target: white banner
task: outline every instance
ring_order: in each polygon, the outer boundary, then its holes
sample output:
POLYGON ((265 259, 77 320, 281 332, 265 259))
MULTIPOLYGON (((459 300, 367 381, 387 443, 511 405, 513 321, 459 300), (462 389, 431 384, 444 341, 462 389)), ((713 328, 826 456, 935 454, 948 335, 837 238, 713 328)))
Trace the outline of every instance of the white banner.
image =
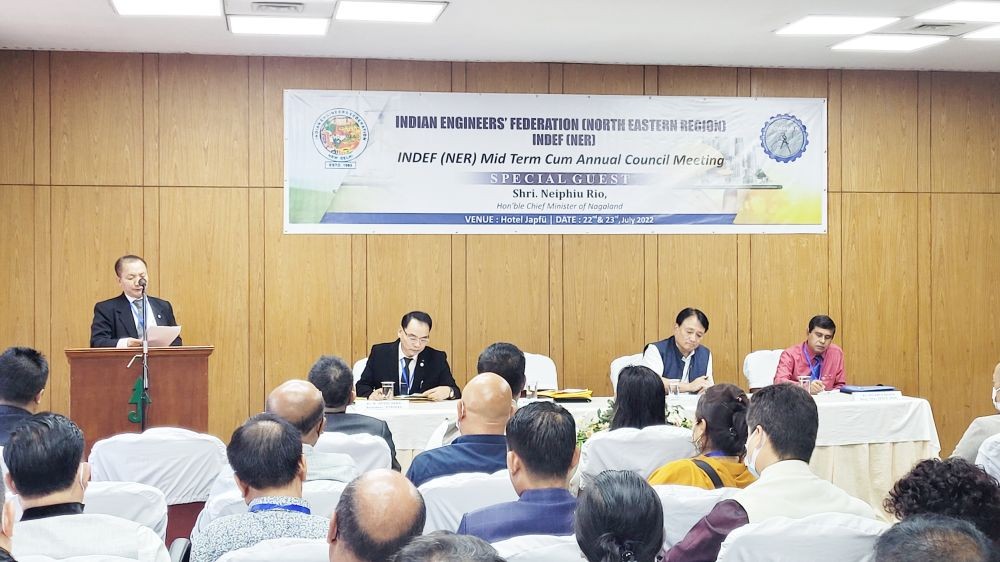
POLYGON ((826 231, 827 148, 826 99, 479 94, 286 90, 284 94, 285 136, 285 233, 530 233, 821 233, 826 231))

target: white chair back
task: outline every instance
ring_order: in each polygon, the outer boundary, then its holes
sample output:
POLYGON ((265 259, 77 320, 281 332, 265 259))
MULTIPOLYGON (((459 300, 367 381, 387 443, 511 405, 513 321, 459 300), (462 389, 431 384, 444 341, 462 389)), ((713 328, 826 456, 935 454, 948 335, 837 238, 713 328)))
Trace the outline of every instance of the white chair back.
POLYGON ((577 543, 575 536, 525 535, 497 542, 492 544, 500 556, 509 562, 582 562, 583 554, 577 543))
POLYGON ((619 357, 613 360, 610 365, 610 377, 612 385, 612 389, 616 391, 618 377, 622 369, 631 365, 645 365, 643 358, 643 353, 619 357))
POLYGON ((110 515, 130 520, 152 529, 162 539, 166 539, 167 515, 167 504, 164 492, 152 486, 133 482, 101 482, 89 482, 84 494, 84 513, 96 513, 110 515))
POLYGON ((750 353, 746 356, 743 365, 743 373, 748 382, 749 388, 753 389, 766 387, 772 384, 775 376, 779 360, 783 350, 759 350, 750 353))
POLYGON ((641 429, 627 428, 595 433, 583 446, 578 471, 582 475, 581 488, 585 487, 596 475, 605 470, 632 470, 645 479, 657 468, 671 461, 694 456, 695 450, 691 440, 692 430, 668 425, 657 425, 641 429))
POLYGON ((664 550, 668 549, 678 543, 699 520, 710 512, 717 503, 730 498, 738 492, 739 488, 723 488, 710 490, 684 485, 655 485, 654 489, 660 498, 664 514, 664 550))
POLYGON ((444 441, 450 430, 455 427, 455 422, 450 419, 445 419, 435 428, 424 447, 424 451, 440 447, 446 444, 444 441))
POLYGON ((280 560, 302 562, 329 562, 329 544, 323 539, 277 538, 262 541, 252 546, 231 551, 218 558, 218 562, 270 562, 280 560))
POLYGON ((976 459, 975 464, 981 466, 985 471, 996 479, 1000 480, 1000 433, 986 439, 979 448, 976 459))
POLYGON ((418 489, 422 494, 426 507, 426 518, 424 533, 440 530, 457 531, 462 517, 466 513, 485 507, 502 503, 516 501, 518 497, 513 487, 508 470, 502 470, 492 474, 480 473, 462 473, 436 478, 421 485, 418 489))
POLYGON ((20 562, 143 562, 137 559, 106 555, 90 555, 76 556, 65 558, 53 558, 42 555, 21 555, 16 559, 20 562))
POLYGON ((353 366, 352 373, 354 378, 354 382, 357 383, 360 379, 367 364, 368 358, 366 357, 356 361, 353 366))
POLYGON ((353 434, 348 434, 336 432, 323 432, 314 448, 318 452, 339 453, 349 455, 354 461, 359 474, 372 470, 383 468, 387 469, 391 467, 391 453, 386 441, 381 437, 365 433, 353 434))
POLYGON ((216 437, 179 428, 152 428, 141 434, 120 434, 99 441, 94 444, 89 457, 93 481, 137 482, 156 487, 164 493, 168 505, 205 501, 209 495, 213 480, 227 461, 225 445, 216 437))
MULTIPOLYGON (((233 484, 232 488, 219 493, 213 493, 198 516, 193 527, 191 534, 192 538, 206 529, 216 520, 231 515, 242 514, 248 512, 248 507, 238 489, 233 484)), ((328 518, 332 515, 347 484, 341 482, 324 480, 306 481, 303 485, 303 498, 309 503, 312 514, 328 518)))
POLYGON ((748 524, 733 531, 722 544, 718 562, 795 562, 806 560, 813 562, 857 562, 870 560, 875 542, 880 534, 890 526, 886 523, 853 515, 838 513, 821 513, 798 519, 775 517, 759 523, 748 524))
POLYGON ((559 388, 556 366, 553 360, 549 357, 545 355, 530 353, 524 353, 525 359, 525 372, 526 384, 534 382, 539 390, 554 390, 559 388))

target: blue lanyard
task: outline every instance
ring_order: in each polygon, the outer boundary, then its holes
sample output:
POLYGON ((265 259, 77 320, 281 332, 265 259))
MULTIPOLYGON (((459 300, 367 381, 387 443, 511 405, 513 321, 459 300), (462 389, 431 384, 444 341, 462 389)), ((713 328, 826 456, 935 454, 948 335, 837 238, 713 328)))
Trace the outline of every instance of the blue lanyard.
POLYGON ((301 505, 291 504, 284 505, 259 503, 254 505, 249 508, 249 513, 254 513, 268 511, 279 511, 298 512, 308 515, 312 514, 310 508, 301 505))
POLYGON ((820 377, 820 373, 822 365, 820 356, 816 356, 814 364, 806 350, 807 350, 807 344, 803 342, 802 350, 803 356, 809 367, 812 380, 818 380, 820 377))
POLYGON ((703 453, 703 456, 708 457, 719 457, 730 456, 725 453, 721 451, 709 451, 711 452, 703 453))

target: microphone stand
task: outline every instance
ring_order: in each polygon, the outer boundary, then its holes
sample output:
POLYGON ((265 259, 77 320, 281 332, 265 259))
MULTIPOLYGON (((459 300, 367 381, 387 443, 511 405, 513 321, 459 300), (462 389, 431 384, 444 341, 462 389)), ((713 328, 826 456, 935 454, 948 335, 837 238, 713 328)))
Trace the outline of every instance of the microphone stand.
MULTIPOLYGON (((133 362, 138 358, 142 358, 141 392, 137 406, 140 427, 140 431, 143 432, 147 429, 147 406, 152 403, 149 393, 149 382, 148 359, 149 346, 148 343, 148 329, 146 313, 148 305, 148 297, 146 291, 146 283, 141 283, 142 295, 142 323, 143 329, 141 334, 142 340, 142 353, 135 355, 129 363, 126 368, 130 368, 133 362)), ((132 419, 133 423, 136 421, 132 419)))

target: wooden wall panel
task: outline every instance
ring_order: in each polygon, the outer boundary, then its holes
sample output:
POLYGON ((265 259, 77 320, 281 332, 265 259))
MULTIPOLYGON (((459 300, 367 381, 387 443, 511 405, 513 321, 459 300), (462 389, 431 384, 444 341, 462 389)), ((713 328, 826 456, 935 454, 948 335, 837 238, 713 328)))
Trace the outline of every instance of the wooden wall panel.
POLYGON ((658 68, 658 95, 683 96, 737 96, 737 68, 705 67, 676 67, 664 66, 658 68))
POLYGON ((842 78, 842 111, 843 157, 845 161, 859 164, 845 167, 842 182, 845 191, 917 192, 917 160, 918 76, 916 72, 856 71, 843 71, 842 78))
POLYGON ((249 84, 248 60, 244 57, 180 55, 162 54, 159 58, 159 126, 160 130, 159 169, 162 186, 249 186, 249 84))
POLYGON ((644 93, 644 67, 623 65, 617 66, 582 64, 565 64, 563 68, 563 93, 567 94, 640 95, 644 93))
POLYGON ((141 185, 143 181, 143 78, 141 54, 68 52, 57 52, 51 56, 52 157, 52 183, 62 185, 141 185))
POLYGON ((452 86, 451 73, 451 63, 447 62, 410 61, 392 60, 367 60, 366 65, 366 85, 364 89, 373 90, 419 91, 440 92, 451 91, 452 86))
POLYGON ((844 347, 848 380, 853 384, 889 384, 897 387, 909 396, 918 392, 918 322, 917 297, 918 265, 917 194, 844 194, 843 199, 844 222, 853 226, 844 231, 843 262, 843 317, 840 324, 848 328, 843 335, 838 334, 838 344, 844 347))
POLYGON ((35 326, 34 304, 36 283, 45 279, 36 278, 34 272, 34 236, 35 230, 34 195, 32 186, 0 186, 0 241, 0 264, 4 265, 0 273, 0 291, 4 296, 4 318, 0 325, 0 350, 14 345, 35 346, 34 330, 35 326))
POLYGON ((549 65, 544 63, 466 63, 466 92, 525 93, 549 93, 550 69, 549 65))
POLYGON ((248 361, 249 199, 249 189, 160 188, 160 215, 161 235, 171 237, 161 244, 161 280, 157 293, 172 302, 178 322, 184 327, 182 334, 186 345, 216 345, 209 363, 209 431, 227 440, 234 428, 248 416, 248 361))
POLYGON ((1000 262, 997 258, 1000 235, 995 223, 1000 213, 1000 196, 977 194, 932 195, 931 205, 932 235, 931 273, 932 295, 931 311, 933 320, 931 336, 932 368, 926 396, 931 402, 943 445, 942 453, 947 455, 973 417, 996 413, 987 399, 992 370, 1000 358, 1000 331, 996 330, 995 319, 1000 316, 1000 294, 995 290, 996 280, 1000 278, 1000 262))
POLYGON ((35 181, 33 166, 33 53, 29 51, 0 51, 0 76, 4 77, 0 82, 0 122, 3 126, 3 134, 0 134, 0 184, 30 184, 35 181))
POLYGON ((971 192, 1000 193, 1000 83, 1000 73, 946 73, 934 72, 931 76, 931 185, 933 192, 971 192))

